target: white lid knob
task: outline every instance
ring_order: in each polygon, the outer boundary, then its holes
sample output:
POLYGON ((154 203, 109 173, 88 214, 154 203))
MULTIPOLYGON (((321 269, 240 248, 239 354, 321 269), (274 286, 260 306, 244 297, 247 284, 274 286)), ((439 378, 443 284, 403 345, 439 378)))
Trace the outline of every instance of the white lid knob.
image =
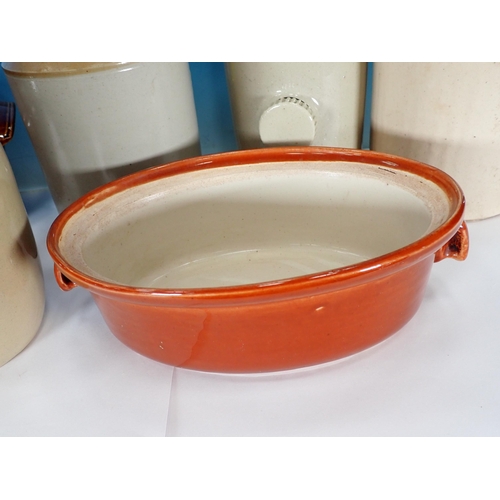
POLYGON ((259 131, 261 139, 264 144, 295 144, 308 145, 313 141, 316 130, 316 124, 312 109, 302 100, 295 97, 282 97, 266 110, 261 116, 259 124, 259 131))

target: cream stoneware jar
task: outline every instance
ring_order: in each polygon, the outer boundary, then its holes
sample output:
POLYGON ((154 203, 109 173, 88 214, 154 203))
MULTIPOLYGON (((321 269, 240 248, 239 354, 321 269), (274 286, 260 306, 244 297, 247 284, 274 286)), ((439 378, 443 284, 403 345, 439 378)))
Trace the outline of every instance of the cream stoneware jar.
POLYGON ((463 190, 467 201, 465 216, 467 220, 481 219, 500 214, 500 63, 375 63, 374 70, 371 148, 377 151, 408 157, 442 169, 455 178, 463 190))
POLYGON ((93 188, 141 169, 200 154, 198 128, 190 72, 188 63, 172 63, 2 63, 3 68, 38 157, 57 208, 61 210, 93 188))
MULTIPOLYGON (((2 146, 0 144, 0 366, 4 365, 22 351, 31 341, 37 333, 43 317, 45 302, 43 278, 36 245, 24 206, 9 162, 2 146)), ((6 143, 11 137, 14 125, 14 106, 10 104, 0 103, 0 143, 6 143)))
POLYGON ((345 62, 341 63, 226 63, 226 69, 235 129, 239 144, 244 149, 270 146, 293 145, 332 146, 354 148, 360 148, 364 106, 366 79, 366 63, 345 62))

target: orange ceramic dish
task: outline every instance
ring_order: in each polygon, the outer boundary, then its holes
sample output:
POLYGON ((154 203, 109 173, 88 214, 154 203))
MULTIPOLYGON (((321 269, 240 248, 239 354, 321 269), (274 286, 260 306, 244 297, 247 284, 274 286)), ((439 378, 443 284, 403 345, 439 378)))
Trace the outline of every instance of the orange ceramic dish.
POLYGON ((189 159, 145 170, 100 187, 76 201, 56 218, 47 237, 48 249, 55 263, 55 276, 63 291, 78 285, 90 291, 111 331, 125 344, 143 355, 171 365, 198 370, 229 372, 258 372, 290 369, 326 362, 359 352, 387 338, 407 323, 420 306, 433 262, 449 257, 464 260, 468 250, 468 233, 463 218, 465 201, 459 186, 446 173, 415 161, 369 151, 315 147, 289 147, 232 152, 189 159))

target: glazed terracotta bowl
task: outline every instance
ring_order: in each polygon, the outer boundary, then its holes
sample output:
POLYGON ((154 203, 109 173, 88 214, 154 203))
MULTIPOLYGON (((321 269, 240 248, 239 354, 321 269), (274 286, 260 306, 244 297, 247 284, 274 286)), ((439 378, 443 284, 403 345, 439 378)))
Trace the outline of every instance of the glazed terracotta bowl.
POLYGON ((465 201, 459 185, 443 171, 411 160, 375 152, 317 147, 295 147, 232 152, 189 159, 145 170, 100 187, 76 201, 59 215, 48 233, 48 249, 55 263, 55 276, 63 291, 78 285, 90 291, 111 331, 125 344, 139 353, 170 365, 206 371, 235 372, 257 372, 290 369, 331 361, 373 346, 399 330, 415 314, 421 302, 433 262, 449 257, 462 260, 467 256, 468 236, 463 217, 465 201))

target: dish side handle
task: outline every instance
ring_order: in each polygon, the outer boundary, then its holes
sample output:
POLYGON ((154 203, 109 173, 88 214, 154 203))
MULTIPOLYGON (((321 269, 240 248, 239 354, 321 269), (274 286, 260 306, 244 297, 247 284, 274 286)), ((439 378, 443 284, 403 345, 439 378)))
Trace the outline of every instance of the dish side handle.
POLYGON ((77 285, 63 274, 62 272, 56 264, 54 264, 54 274, 56 281, 60 288, 64 291, 69 291, 76 287, 77 285))
POLYGON ((459 261, 464 261, 467 257, 469 249, 469 240, 468 229, 465 221, 463 221, 457 232, 455 234, 444 246, 435 253, 434 262, 438 262, 446 258, 452 258, 459 261))

